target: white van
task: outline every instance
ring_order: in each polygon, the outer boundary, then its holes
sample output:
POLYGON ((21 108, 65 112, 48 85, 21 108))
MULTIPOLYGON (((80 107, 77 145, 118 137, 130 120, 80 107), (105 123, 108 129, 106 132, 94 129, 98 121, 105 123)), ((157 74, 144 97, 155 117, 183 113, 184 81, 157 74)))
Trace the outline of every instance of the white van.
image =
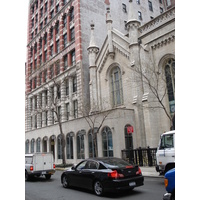
POLYGON ((50 179, 51 177, 55 172, 55 166, 54 162, 53 155, 52 153, 36 153, 32 154, 25 154, 25 180, 29 180, 31 177, 35 176, 39 177, 39 176, 43 175, 47 178, 45 179, 50 179))
POLYGON ((157 149, 156 158, 157 165, 156 166, 156 171, 159 172, 161 173, 159 174, 164 174, 168 171, 173 168, 175 168, 175 130, 167 132, 166 132, 161 135, 160 138, 159 144, 157 149))

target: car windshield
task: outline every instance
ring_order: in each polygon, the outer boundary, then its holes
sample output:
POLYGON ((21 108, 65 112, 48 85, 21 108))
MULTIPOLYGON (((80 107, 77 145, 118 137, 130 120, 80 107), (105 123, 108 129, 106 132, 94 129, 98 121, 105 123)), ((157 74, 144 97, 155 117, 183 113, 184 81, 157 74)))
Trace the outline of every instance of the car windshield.
POLYGON ((111 158, 103 160, 104 165, 108 168, 126 168, 128 166, 132 166, 132 165, 125 161, 121 159, 114 158, 111 158))
POLYGON ((160 149, 171 148, 175 147, 174 146, 173 138, 173 134, 168 134, 170 135, 165 135, 161 138, 160 149))

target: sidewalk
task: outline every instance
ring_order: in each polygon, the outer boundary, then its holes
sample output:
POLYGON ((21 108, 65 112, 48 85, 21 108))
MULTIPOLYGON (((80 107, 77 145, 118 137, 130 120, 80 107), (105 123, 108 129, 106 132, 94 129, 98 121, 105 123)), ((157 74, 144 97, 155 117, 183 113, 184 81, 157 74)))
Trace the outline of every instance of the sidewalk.
POLYGON ((147 177, 151 177, 164 178, 164 176, 159 174, 160 173, 156 171, 155 167, 140 167, 141 171, 142 171, 142 175, 147 177))

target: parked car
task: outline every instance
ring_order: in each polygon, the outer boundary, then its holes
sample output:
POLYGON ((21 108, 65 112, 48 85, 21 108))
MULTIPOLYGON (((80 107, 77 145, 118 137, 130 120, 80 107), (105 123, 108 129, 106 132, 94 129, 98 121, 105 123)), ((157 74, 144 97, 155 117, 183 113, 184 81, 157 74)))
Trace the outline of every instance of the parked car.
POLYGON ((50 179, 52 174, 56 173, 55 172, 55 166, 54 162, 53 155, 52 153, 35 153, 33 154, 25 154, 25 180, 29 180, 30 178, 35 176, 39 177, 39 176, 43 175, 47 178, 45 179, 50 179))
POLYGON ((170 170, 165 174, 165 178, 164 181, 167 193, 164 194, 163 199, 164 200, 175 200, 175 168, 170 170))
POLYGON ((66 171, 62 173, 61 178, 61 182, 64 188, 68 188, 69 186, 73 186, 93 190, 97 196, 102 196, 106 192, 116 191, 123 190, 131 190, 136 187, 144 185, 144 178, 142 175, 141 169, 137 166, 132 165, 125 161, 119 158, 94 158, 92 159, 86 159, 82 161, 77 165, 66 171))

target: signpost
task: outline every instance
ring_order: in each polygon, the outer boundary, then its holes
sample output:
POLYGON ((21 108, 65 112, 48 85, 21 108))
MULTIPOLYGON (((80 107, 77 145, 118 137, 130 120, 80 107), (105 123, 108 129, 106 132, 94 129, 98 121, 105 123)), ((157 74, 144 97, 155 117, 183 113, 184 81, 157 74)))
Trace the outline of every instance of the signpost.
POLYGON ((127 133, 129 134, 134 132, 133 127, 134 126, 127 126, 127 133))

